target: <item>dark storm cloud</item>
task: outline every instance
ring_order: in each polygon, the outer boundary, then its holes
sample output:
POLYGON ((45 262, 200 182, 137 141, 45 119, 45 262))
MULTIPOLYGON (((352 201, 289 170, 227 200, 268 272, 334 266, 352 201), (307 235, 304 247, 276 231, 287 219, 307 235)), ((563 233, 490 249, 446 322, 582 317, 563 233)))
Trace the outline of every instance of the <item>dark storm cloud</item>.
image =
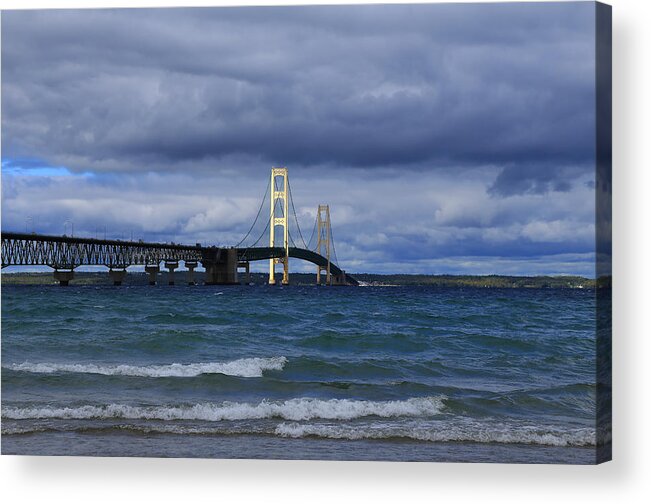
POLYGON ((517 164, 504 167, 488 190, 491 195, 504 197, 519 194, 543 194, 550 191, 568 192, 572 187, 571 181, 575 180, 582 174, 594 169, 594 165, 580 165, 566 166, 550 164, 532 163, 517 164))
MULTIPOLYGON (((330 203, 339 260, 348 271, 492 273, 589 273, 594 267, 595 231, 595 191, 601 187, 595 176, 595 89, 594 5, 588 2, 315 7, 32 11, 2 12, 2 229, 60 234, 73 222, 76 236, 138 237, 152 241, 233 245, 243 237, 256 217, 271 165, 289 166, 298 219, 305 235, 312 229, 317 204, 330 203)), ((267 239, 261 218, 252 235, 267 239)), ((314 267, 298 262, 291 271, 314 267)))
POLYGON ((415 170, 445 163, 463 167, 486 163, 505 167, 492 189, 497 195, 565 189, 566 166, 585 171, 593 158, 594 49, 592 43, 591 4, 547 4, 439 5, 277 8, 254 8, 4 12, 2 21, 3 155, 38 157, 77 171, 186 170, 190 163, 199 173, 235 156, 246 164, 328 165, 334 168, 392 166, 415 170), (550 166, 548 170, 529 169, 533 164, 550 166))

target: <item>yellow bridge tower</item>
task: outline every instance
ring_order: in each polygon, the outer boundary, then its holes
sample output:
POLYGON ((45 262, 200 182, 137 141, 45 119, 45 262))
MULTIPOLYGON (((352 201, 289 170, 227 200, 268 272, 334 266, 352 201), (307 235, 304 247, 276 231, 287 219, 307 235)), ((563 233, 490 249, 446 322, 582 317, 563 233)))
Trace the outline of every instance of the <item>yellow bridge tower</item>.
POLYGON ((317 285, 321 284, 321 275, 322 271, 326 271, 326 285, 331 285, 330 256, 330 244, 331 228, 329 205, 319 205, 317 215, 317 235, 318 239, 317 243, 316 252, 326 257, 328 266, 324 267, 317 265, 317 285), (325 253, 323 253, 323 249, 325 246, 325 253))
POLYGON ((285 251, 284 257, 274 258, 270 259, 270 263, 269 284, 273 286, 276 282, 275 277, 275 265, 279 263, 283 263, 283 272, 282 285, 289 285, 289 247, 288 224, 288 172, 286 167, 280 167, 271 169, 271 181, 270 190, 271 194, 270 229, 270 239, 269 243, 270 247, 275 247, 276 226, 282 226, 283 230, 283 247, 285 251))

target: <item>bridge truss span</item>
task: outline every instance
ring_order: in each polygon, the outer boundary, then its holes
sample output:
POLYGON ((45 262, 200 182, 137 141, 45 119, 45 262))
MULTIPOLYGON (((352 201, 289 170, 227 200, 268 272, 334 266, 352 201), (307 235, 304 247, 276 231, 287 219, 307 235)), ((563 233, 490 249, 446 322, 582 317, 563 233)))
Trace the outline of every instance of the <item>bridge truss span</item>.
POLYGON ((9 266, 30 266, 45 265, 57 269, 72 269, 81 265, 105 266, 111 268, 125 268, 131 265, 145 265, 158 264, 163 261, 173 262, 184 261, 200 261, 202 257, 201 247, 161 243, 151 243, 114 240, 101 240, 86 238, 42 235, 22 233, 8 233, 2 232, 2 268, 9 266))
MULTIPOLYGON (((199 262, 205 267, 209 275, 208 283, 238 283, 236 273, 237 263, 259 261, 285 257, 287 250, 282 247, 226 248, 179 245, 175 244, 138 242, 114 240, 101 240, 85 238, 2 232, 2 268, 10 266, 48 266, 56 270, 72 270, 79 266, 104 266, 110 269, 123 269, 135 265, 153 266, 159 271, 158 265, 162 262, 169 268, 175 268, 180 260, 193 269, 199 262)), ((289 257, 308 261, 322 268, 327 267, 329 259, 311 250, 290 246, 288 250, 289 257)), ((338 285, 358 285, 357 281, 334 264, 330 263, 331 272, 338 285)))

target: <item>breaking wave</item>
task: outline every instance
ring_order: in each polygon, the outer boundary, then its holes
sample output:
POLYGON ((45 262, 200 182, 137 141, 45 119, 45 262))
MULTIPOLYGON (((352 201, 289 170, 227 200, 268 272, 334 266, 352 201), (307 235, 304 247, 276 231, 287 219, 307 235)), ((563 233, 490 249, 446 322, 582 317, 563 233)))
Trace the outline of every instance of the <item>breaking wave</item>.
POLYGON ((408 426, 348 426, 288 423, 279 424, 275 431, 276 435, 293 438, 311 437, 352 440, 383 439, 404 439, 434 442, 461 442, 546 445, 551 446, 595 446, 595 430, 590 428, 581 428, 566 430, 560 428, 507 425, 503 426, 474 425, 457 425, 447 422, 437 426, 418 427, 408 426))
POLYGON ((28 419, 120 419, 189 420, 212 421, 278 418, 294 421, 317 419, 336 420, 347 420, 370 416, 389 417, 438 415, 444 406, 443 402, 444 396, 413 398, 401 401, 383 401, 379 402, 359 400, 339 399, 322 400, 310 398, 299 398, 282 401, 263 401, 257 404, 233 402, 196 404, 189 406, 134 406, 119 404, 112 404, 101 406, 88 405, 77 407, 28 407, 24 408, 8 407, 2 409, 2 417, 11 420, 28 419))
POLYGON ((137 366, 129 365, 80 364, 46 363, 33 363, 27 362, 20 364, 13 364, 6 367, 11 370, 35 373, 80 373, 145 377, 193 377, 205 374, 220 374, 243 377, 262 377, 265 370, 281 371, 287 362, 286 356, 266 358, 245 358, 227 362, 218 362, 179 364, 137 366))
POLYGON ((518 444, 563 447, 592 447, 596 445, 596 434, 594 428, 565 428, 558 426, 541 426, 469 422, 434 422, 427 425, 416 425, 403 422, 392 424, 374 422, 349 425, 338 425, 323 423, 304 424, 293 421, 273 425, 228 423, 224 424, 201 425, 165 423, 155 424, 128 424, 123 423, 94 425, 66 423, 60 425, 2 426, 2 435, 21 435, 52 431, 63 432, 67 431, 105 433, 117 431, 124 431, 152 435, 161 434, 200 436, 258 435, 265 435, 289 438, 315 438, 339 440, 378 440, 409 441, 443 443, 518 444))

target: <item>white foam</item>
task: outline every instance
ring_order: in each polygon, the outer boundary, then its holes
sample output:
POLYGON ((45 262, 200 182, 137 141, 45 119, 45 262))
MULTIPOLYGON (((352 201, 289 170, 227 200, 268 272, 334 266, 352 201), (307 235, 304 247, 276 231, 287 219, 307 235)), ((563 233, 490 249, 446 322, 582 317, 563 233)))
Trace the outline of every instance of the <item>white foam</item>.
POLYGON ((449 422, 442 422, 438 425, 420 426, 392 425, 366 425, 360 426, 286 423, 282 423, 276 427, 275 434, 280 436, 293 438, 314 437, 351 440, 401 438, 433 442, 462 442, 545 445, 552 446, 594 446, 596 442, 594 429, 586 428, 535 427, 531 426, 475 423, 469 424, 449 422))
POLYGON ((31 434, 41 432, 45 432, 47 429, 40 427, 5 427, 3 426, 0 430, 0 435, 10 435, 31 434))
POLYGON ((137 366, 131 365, 79 364, 49 363, 35 363, 25 362, 21 364, 13 364, 6 367, 11 370, 35 373, 61 373, 59 372, 149 377, 194 377, 203 374, 213 374, 217 373, 234 376, 245 377, 262 377, 265 370, 281 371, 288 360, 283 356, 267 358, 245 358, 227 362, 216 362, 181 364, 137 366))
POLYGON ((321 400, 310 398, 297 398, 279 402, 263 401, 257 404, 232 402, 195 404, 190 406, 133 406, 121 404, 111 404, 102 406, 88 405, 76 407, 29 407, 25 408, 7 407, 2 409, 2 417, 8 419, 135 419, 214 421, 277 418, 294 421, 317 419, 336 420, 347 420, 369 416, 389 417, 412 416, 428 416, 438 414, 443 407, 443 397, 433 397, 413 398, 402 401, 384 401, 380 402, 344 399, 321 400))
MULTIPOLYGON (((590 447, 596 445, 595 430, 590 428, 565 428, 558 426, 524 426, 516 424, 506 425, 489 422, 484 424, 449 421, 441 422, 437 425, 407 425, 403 420, 396 424, 373 422, 360 424, 358 420, 355 424, 343 425, 320 423, 314 424, 288 423, 284 422, 274 426, 246 423, 241 424, 217 423, 210 425, 193 425, 169 423, 163 424, 124 424, 91 426, 69 423, 58 426, 2 426, 1 435, 31 434, 51 430, 78 431, 115 429, 152 434, 200 435, 267 434, 292 438, 314 437, 341 440, 384 440, 399 439, 423 442, 457 442, 491 444, 524 444, 563 447, 590 447)), ((124 421, 126 411, 122 411, 112 419, 124 421)), ((92 410, 86 409, 83 414, 93 414, 92 410)), ((94 411, 105 416, 107 411, 94 411)), ((80 418, 78 410, 74 418, 80 418)))

